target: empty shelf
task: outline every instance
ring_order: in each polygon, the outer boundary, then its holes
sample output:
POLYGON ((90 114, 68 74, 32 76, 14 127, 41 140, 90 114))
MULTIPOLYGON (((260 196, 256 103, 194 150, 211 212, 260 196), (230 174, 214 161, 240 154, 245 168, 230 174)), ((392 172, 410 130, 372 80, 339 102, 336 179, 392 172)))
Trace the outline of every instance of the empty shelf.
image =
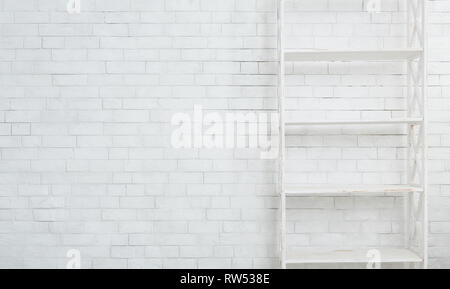
POLYGON ((368 194, 390 194, 403 193, 424 192, 423 188, 418 186, 398 185, 369 185, 347 186, 303 186, 288 185, 286 188, 286 195, 291 197, 300 196, 330 195, 344 195, 359 194, 363 195, 368 194))
POLYGON ((423 118, 406 118, 408 119, 403 119, 381 120, 332 120, 310 121, 290 121, 286 122, 286 125, 291 126, 319 125, 361 125, 394 124, 419 124, 423 123, 423 118))
POLYGON ((420 58, 423 52, 423 49, 388 49, 386 50, 285 50, 285 61, 380 61, 403 60, 410 60, 420 58))
MULTIPOLYGON (((330 250, 321 252, 319 251, 313 251, 303 250, 292 255, 288 254, 286 262, 287 265, 302 264, 314 264, 337 263, 368 263, 372 259, 366 256, 370 249, 357 249, 355 250, 330 250)), ((376 248, 380 253, 381 263, 418 263, 423 262, 423 259, 413 251, 407 249, 397 248, 376 248)))

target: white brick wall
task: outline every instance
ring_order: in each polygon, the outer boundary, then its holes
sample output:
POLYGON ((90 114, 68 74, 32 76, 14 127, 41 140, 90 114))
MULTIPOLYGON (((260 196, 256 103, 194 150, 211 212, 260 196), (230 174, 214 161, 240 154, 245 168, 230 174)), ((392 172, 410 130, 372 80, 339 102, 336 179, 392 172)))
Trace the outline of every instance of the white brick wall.
MULTIPOLYGON (((191 149, 177 150, 170 145, 171 117, 175 112, 191 112, 195 105, 202 105, 205 110, 226 111, 256 110, 271 112, 277 107, 276 0, 81 0, 82 14, 67 14, 65 0, 0 0, 0 257, 0 267, 66 267, 68 249, 80 249, 83 268, 270 268, 279 266, 277 219, 276 162, 260 158, 259 151, 246 149, 222 150, 191 149)), ((370 118, 397 116, 402 113, 404 90, 404 66, 398 63, 356 64, 289 64, 288 91, 291 117, 370 118)), ((309 130, 288 138, 291 182, 310 182, 397 183, 403 179, 404 132, 397 128, 386 127, 367 130, 352 128, 309 130)), ((289 243, 297 246, 397 245, 401 242, 401 198, 393 196, 386 198, 305 198, 293 200, 289 205, 289 243)), ((307 48, 390 48, 403 44, 404 0, 382 0, 382 13, 370 15, 363 10, 366 0, 301 0, 294 6, 288 6, 288 46, 307 48)), ((430 255, 432 267, 450 268, 450 216, 449 173, 450 147, 449 102, 445 98, 450 90, 449 48, 450 0, 431 0, 430 37, 430 106, 432 122, 430 129, 430 255)))

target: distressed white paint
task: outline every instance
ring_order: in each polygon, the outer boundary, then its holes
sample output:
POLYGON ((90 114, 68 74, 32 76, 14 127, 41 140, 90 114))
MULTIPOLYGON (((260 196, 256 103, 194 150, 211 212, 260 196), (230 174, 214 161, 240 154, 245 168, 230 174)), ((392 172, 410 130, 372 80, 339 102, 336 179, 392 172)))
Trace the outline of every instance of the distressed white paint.
MULTIPOLYGON (((174 113, 191 113, 196 104, 210 111, 277 111, 278 66, 276 0, 113 0, 81 0, 81 14, 68 14, 65 0, 0 0, 0 151, 0 267, 67 268, 69 250, 80 250, 81 268, 208 268, 212 267, 257 268, 279 268, 279 196, 276 184, 277 161, 261 160, 258 150, 177 150, 170 146, 171 118, 174 113)), ((395 61, 382 64, 339 64, 307 63, 286 66, 286 121, 319 119, 342 120, 404 118, 404 104, 395 95, 405 96, 405 68, 395 61), (298 102, 298 95, 306 97, 306 101, 298 102)), ((289 184, 305 180, 314 185, 332 182, 341 185, 397 183, 405 179, 403 167, 406 143, 406 131, 384 123, 362 130, 356 126, 340 129, 344 138, 322 128, 297 129, 309 135, 300 138, 288 131, 286 165, 293 171, 285 175, 289 184)), ((375 196, 360 198, 346 196, 294 199, 288 204, 287 242, 309 247, 337 246, 344 247, 403 245, 403 198, 396 196, 375 196)), ((289 6, 286 49, 329 49, 335 50, 395 49, 405 43, 405 1, 383 0, 380 13, 368 14, 363 0, 302 0, 296 7, 289 6)), ((449 104, 450 69, 448 65, 450 0, 430 1, 429 36, 429 214, 429 268, 450 267, 449 160, 450 147, 449 104)))

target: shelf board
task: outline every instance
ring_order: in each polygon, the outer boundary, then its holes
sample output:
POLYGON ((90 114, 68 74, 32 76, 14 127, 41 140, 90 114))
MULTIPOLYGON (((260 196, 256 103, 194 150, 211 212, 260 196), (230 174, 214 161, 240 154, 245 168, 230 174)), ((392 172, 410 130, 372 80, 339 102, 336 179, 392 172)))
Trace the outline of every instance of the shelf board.
POLYGON ((423 49, 384 49, 382 50, 285 50, 285 61, 382 61, 405 60, 410 60, 419 58, 423 54, 423 49))
MULTIPOLYGON (((342 263, 366 263, 371 260, 366 256, 370 249, 339 250, 331 250, 319 251, 306 249, 299 251, 292 255, 289 253, 286 262, 287 265, 304 264, 319 264, 342 263)), ((413 251, 407 249, 397 248, 376 248, 380 253, 381 263, 419 263, 423 262, 423 259, 413 251)))
POLYGON ((319 125, 371 125, 394 124, 423 124, 423 118, 407 118, 405 119, 379 120, 331 120, 309 121, 311 120, 305 121, 290 121, 286 122, 286 126, 296 126, 319 125))
POLYGON ((405 193, 424 192, 423 188, 418 186, 400 185, 369 185, 347 186, 303 186, 287 185, 285 191, 286 195, 291 197, 302 196, 332 195, 346 195, 359 194, 363 195, 374 194, 390 194, 405 193))

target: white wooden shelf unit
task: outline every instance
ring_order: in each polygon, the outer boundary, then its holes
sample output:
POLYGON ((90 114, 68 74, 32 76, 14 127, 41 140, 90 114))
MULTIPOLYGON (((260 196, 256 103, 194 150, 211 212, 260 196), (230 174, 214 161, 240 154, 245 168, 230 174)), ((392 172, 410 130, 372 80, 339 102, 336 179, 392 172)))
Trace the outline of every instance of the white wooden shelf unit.
POLYGON ((377 249, 381 256, 380 263, 400 263, 417 267, 427 268, 428 252, 427 171, 427 44, 426 29, 428 5, 427 0, 404 0, 407 4, 407 48, 401 49, 365 50, 296 50, 284 48, 285 40, 284 26, 285 2, 294 0, 278 0, 278 46, 280 63, 279 80, 280 145, 279 180, 281 199, 281 267, 286 268, 291 265, 306 264, 331 264, 366 263, 371 262, 366 253, 371 249, 377 249), (408 135, 407 184, 372 186, 292 186, 285 183, 286 146, 286 136, 289 129, 296 126, 371 125, 382 125, 384 124, 408 126, 408 135), (285 78, 286 62, 324 62, 347 61, 401 61, 406 61, 408 69, 407 106, 407 117, 403 119, 369 120, 344 120, 294 121, 290 122, 285 119, 285 78), (293 252, 289 251, 286 243, 287 203, 291 197, 312 196, 339 196, 343 195, 360 196, 374 195, 375 194, 403 194, 405 201, 405 210, 404 246, 400 248, 353 248, 349 250, 336 250, 308 248, 293 252))

